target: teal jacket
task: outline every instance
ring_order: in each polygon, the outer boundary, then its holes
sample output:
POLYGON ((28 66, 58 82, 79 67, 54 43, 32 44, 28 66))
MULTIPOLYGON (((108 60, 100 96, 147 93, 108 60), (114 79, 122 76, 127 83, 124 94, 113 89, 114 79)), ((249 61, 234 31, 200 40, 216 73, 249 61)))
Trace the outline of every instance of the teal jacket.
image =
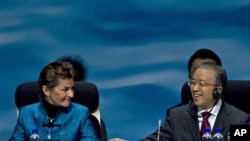
POLYGON ((78 104, 72 102, 69 107, 61 109, 56 116, 55 121, 54 119, 53 125, 57 125, 50 128, 45 125, 49 123, 47 112, 42 102, 37 103, 22 107, 21 107, 15 128, 9 140, 10 141, 28 141, 33 129, 38 129, 38 133, 40 137, 40 141, 47 139, 48 134, 47 134, 50 129, 52 132, 52 138, 56 137, 57 133, 59 133, 63 132, 67 134, 67 137, 68 141, 98 141, 98 139, 95 134, 95 132, 89 119, 89 113, 88 108, 78 104))

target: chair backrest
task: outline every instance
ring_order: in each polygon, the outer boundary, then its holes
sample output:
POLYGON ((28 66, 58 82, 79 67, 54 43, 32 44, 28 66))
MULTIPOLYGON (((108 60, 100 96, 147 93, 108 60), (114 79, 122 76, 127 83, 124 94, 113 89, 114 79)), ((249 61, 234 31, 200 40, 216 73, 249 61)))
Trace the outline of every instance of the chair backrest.
MULTIPOLYGON (((107 141, 107 134, 105 124, 103 120, 101 119, 99 107, 99 93, 97 88, 93 83, 80 81, 76 81, 74 85, 74 91, 75 89, 74 96, 73 100, 71 101, 85 106, 89 108, 90 113, 90 119, 94 127, 97 136, 98 136, 100 141, 107 141)), ((39 94, 41 93, 37 82, 27 82, 21 84, 16 88, 15 95, 15 102, 17 109, 19 109, 24 106, 27 105, 35 103, 39 101, 39 94)))
MULTIPOLYGON (((225 89, 222 93, 222 99, 226 101, 228 103, 250 114, 250 81, 246 80, 228 80, 227 85, 225 89)), ((181 98, 182 104, 184 104, 188 103, 191 99, 191 94, 190 89, 186 82, 183 86, 182 89, 181 94, 181 98)))

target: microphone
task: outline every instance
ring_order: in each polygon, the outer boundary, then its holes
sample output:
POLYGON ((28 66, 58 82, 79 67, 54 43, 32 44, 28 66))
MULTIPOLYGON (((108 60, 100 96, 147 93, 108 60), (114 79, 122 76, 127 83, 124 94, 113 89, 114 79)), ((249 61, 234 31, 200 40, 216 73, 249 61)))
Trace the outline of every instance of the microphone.
POLYGON ((160 137, 160 131, 161 123, 161 119, 159 119, 158 122, 158 130, 157 141, 159 141, 160 137))

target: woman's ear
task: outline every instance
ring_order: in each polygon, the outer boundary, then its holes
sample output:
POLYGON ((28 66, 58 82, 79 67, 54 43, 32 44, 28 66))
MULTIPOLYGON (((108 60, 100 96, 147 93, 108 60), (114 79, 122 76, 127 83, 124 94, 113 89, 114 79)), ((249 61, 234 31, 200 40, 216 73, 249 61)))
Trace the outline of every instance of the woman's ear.
POLYGON ((45 95, 45 96, 49 97, 50 95, 50 91, 46 85, 43 85, 42 88, 42 90, 45 95))

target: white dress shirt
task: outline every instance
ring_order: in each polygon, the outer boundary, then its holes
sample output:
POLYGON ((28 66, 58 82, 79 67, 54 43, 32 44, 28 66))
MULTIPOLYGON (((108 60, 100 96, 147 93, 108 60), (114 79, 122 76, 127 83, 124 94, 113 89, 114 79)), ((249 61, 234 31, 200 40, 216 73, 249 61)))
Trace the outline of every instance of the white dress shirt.
POLYGON ((199 128, 201 131, 201 125, 203 120, 202 113, 206 111, 210 112, 211 114, 208 119, 209 125, 210 123, 211 130, 212 132, 212 128, 213 129, 216 118, 221 107, 222 102, 220 98, 219 100, 214 106, 207 110, 204 110, 199 107, 198 108, 198 114, 199 128))

